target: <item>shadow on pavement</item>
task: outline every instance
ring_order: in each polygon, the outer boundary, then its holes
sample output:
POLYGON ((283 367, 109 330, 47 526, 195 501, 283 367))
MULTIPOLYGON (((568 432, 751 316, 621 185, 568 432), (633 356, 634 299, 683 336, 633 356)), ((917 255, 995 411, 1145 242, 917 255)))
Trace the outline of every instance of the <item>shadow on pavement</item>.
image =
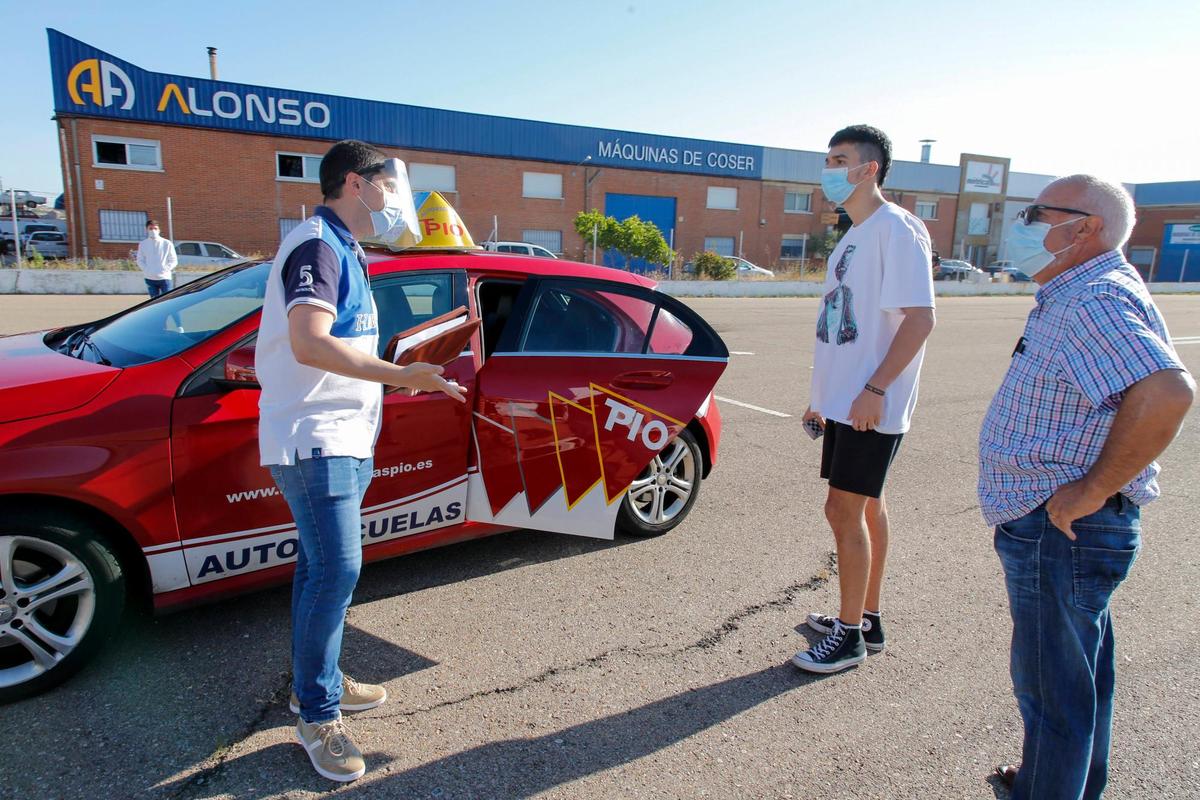
MULTIPOLYGON (((671 696, 637 708, 534 737, 491 742, 429 762, 394 775, 381 774, 388 757, 367 753, 368 775, 338 793, 345 797, 446 797, 527 798, 578 779, 624 765, 678 743, 776 697, 827 676, 802 673, 786 663, 671 696)), ((315 774, 298 746, 275 745, 227 761, 222 772, 236 776, 279 775, 281 764, 295 767, 291 780, 273 786, 223 787, 219 778, 207 790, 218 793, 232 791, 242 798, 262 798, 295 790, 321 792, 336 786, 315 774)))
MULTIPOLYGON (((38 797, 50 786, 58 797, 162 796, 159 784, 193 768, 251 732, 286 696, 290 683, 290 587, 284 586, 157 618, 130 612, 114 640, 89 667, 61 687, 0 709, 7 728, 21 731, 22 751, 0 750, 0 774, 13 777, 0 782, 0 797, 38 797), (20 752, 53 754, 54 758, 20 759, 20 752), (129 753, 155 754, 131 764, 129 753)), ((515 532, 413 554, 365 566, 355 597, 355 606, 528 566, 628 544, 532 532, 515 532)), ((345 664, 365 665, 354 677, 371 682, 386 682, 433 666, 435 661, 347 624, 344 645, 345 664)))

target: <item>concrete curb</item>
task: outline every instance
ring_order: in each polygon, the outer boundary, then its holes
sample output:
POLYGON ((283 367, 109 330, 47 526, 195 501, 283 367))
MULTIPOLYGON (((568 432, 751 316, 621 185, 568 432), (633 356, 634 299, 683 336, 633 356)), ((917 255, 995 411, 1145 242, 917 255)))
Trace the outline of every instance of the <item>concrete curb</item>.
MULTIPOLYGON (((0 269, 0 294, 105 295, 137 295, 147 293, 143 274, 139 271, 16 269, 0 269)), ((179 271, 175 273, 176 285, 182 285, 211 272, 179 271)))
MULTIPOLYGON (((0 269, 0 294, 107 295, 139 295, 147 292, 141 272, 135 271, 0 269)), ((678 297, 816 297, 823 295, 823 284, 809 281, 664 281, 659 284, 660 291, 678 297)), ((1033 283, 1009 283, 987 284, 935 282, 937 296, 990 296, 1033 295, 1038 286, 1033 283)), ((1153 294, 1181 294, 1200 293, 1200 282, 1187 283, 1157 283, 1149 285, 1153 294)), ((176 286, 212 273, 179 270, 176 274, 176 286)))
MULTIPOLYGON (((704 281, 663 281, 657 286, 661 292, 677 297, 699 298, 712 297, 817 297, 824 293, 823 284, 812 282, 790 281, 736 281, 726 282, 704 281)), ((936 296, 999 296, 1034 295, 1038 287, 1037 283, 1009 283, 985 284, 934 282, 936 296)), ((1152 294, 1200 294, 1200 283, 1156 283, 1148 285, 1152 294)))

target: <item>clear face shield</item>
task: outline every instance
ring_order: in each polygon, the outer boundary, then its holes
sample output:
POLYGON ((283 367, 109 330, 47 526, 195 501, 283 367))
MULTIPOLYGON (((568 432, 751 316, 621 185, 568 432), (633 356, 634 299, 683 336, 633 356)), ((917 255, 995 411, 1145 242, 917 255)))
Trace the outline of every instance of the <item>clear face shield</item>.
POLYGON ((373 235, 363 241, 382 244, 392 249, 404 249, 420 242, 421 236, 411 187, 404 162, 398 158, 387 159, 378 167, 368 171, 362 177, 373 186, 361 192, 359 199, 370 211, 373 229, 373 235))

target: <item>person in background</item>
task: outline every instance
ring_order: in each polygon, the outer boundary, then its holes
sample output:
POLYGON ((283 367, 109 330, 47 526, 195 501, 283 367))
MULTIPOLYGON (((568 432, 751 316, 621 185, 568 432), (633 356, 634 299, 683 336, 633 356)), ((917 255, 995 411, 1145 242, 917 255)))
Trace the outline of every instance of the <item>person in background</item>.
MULTIPOLYGON (((1115 645, 1109 605, 1113 593, 1128 574, 1141 547, 1141 509, 1159 496, 1157 457, 1175 437, 1193 400, 1195 384, 1175 352, 1164 320, 1142 279, 1120 252, 1134 225, 1134 203, 1125 188, 1088 175, 1074 175, 1053 181, 1019 216, 1009 232, 1008 254, 1013 266, 1040 284, 1035 304, 983 424, 979 444, 979 499, 984 518, 994 529, 994 545, 1003 569, 1013 627, 1010 654, 1011 679, 1024 725, 1022 763, 997 767, 998 776, 1013 787, 1012 798, 1042 800, 1090 800, 1101 797, 1107 784, 1115 678, 1115 645)), ((1162 624, 1153 612, 1141 624, 1162 624)))
POLYGON ((137 250, 136 261, 139 267, 143 272, 149 296, 155 298, 173 289, 173 273, 179 261, 173 244, 170 240, 161 237, 158 223, 152 219, 146 222, 147 238, 140 242, 137 250))

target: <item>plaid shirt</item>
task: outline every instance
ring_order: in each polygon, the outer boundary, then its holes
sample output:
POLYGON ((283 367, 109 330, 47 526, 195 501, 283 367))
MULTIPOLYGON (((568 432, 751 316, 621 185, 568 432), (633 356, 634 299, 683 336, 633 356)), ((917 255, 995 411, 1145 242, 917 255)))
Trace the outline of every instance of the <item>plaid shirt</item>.
MULTIPOLYGON (((986 415, 980 437, 980 473, 978 489, 982 513, 991 526, 1019 519, 1045 503, 1061 485, 1083 478, 1099 457, 1126 389, 1158 370, 1185 370, 1172 346, 1166 324, 1139 275, 1117 251, 1109 251, 1054 278, 1040 289, 1009 369, 986 415)), ((1121 491, 1139 507, 1159 497, 1158 465, 1152 462, 1121 491)))

